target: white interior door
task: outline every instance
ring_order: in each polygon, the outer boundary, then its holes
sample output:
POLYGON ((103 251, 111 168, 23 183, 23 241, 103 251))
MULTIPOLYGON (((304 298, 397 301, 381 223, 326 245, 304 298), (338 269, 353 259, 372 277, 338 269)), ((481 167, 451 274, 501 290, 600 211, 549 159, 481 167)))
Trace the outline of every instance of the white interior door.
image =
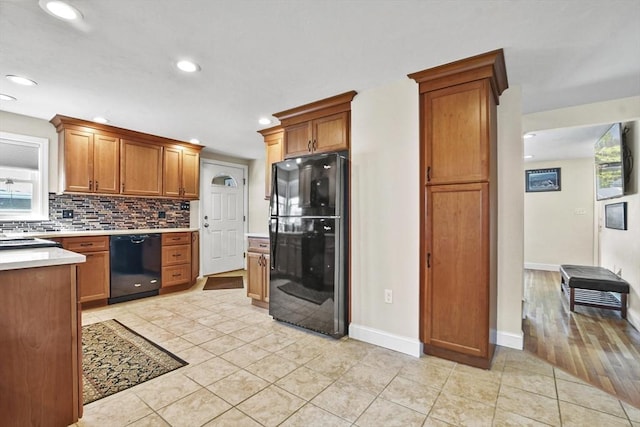
POLYGON ((202 223, 202 271, 203 275, 215 274, 244 268, 244 260, 243 256, 244 248, 244 229, 245 169, 220 163, 203 163, 202 168, 203 190, 202 223))

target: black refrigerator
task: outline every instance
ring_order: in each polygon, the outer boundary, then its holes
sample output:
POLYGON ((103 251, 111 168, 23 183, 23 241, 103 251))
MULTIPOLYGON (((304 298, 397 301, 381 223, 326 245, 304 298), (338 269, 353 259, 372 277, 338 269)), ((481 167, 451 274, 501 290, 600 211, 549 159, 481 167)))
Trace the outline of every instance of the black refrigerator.
POLYGON ((347 296, 348 260, 348 165, 345 153, 332 153, 289 159, 272 165, 272 190, 270 204, 270 271, 269 314, 275 319, 335 337, 343 336, 348 333, 346 322, 348 306, 347 296))

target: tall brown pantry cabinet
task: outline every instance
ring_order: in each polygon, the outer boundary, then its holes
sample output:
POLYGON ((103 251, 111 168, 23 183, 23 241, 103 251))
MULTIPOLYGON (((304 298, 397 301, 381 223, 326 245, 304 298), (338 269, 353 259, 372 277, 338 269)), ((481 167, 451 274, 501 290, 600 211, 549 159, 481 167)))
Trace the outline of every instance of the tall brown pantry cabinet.
POLYGON ((501 49, 408 75, 419 83, 420 101, 421 240, 420 247, 420 339, 424 344, 424 353, 487 369, 490 367, 496 343, 497 279, 497 129, 496 110, 500 95, 508 86, 503 53, 501 49))

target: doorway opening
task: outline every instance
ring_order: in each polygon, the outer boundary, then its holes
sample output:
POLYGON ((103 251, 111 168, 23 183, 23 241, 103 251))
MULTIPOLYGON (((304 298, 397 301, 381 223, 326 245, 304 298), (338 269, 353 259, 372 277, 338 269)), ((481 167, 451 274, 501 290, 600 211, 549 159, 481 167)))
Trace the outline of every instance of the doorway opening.
POLYGON ((246 180, 248 169, 246 165, 203 159, 201 163, 201 192, 202 196, 199 220, 202 232, 201 245, 201 262, 202 276, 243 269, 245 268, 244 249, 244 237, 247 230, 246 211, 248 203, 247 197, 246 180))

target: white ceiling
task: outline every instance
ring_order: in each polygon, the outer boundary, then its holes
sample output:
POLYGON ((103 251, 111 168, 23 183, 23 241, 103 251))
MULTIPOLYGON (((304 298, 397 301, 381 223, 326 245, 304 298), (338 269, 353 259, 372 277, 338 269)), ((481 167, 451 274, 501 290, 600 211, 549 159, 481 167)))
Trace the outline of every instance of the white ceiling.
POLYGON ((611 124, 600 125, 572 128, 555 129, 535 132, 533 137, 524 140, 524 148, 525 162, 533 162, 566 159, 594 158, 594 146, 598 139, 607 131, 611 124), (526 158, 529 156, 534 156, 531 158, 526 158))
POLYGON ((47 15, 34 0, 0 0, 0 75, 21 74, 38 82, 38 87, 21 87, 0 78, 0 92, 16 97, 18 101, 0 101, 1 110, 47 119, 59 114, 86 119, 99 115, 109 118, 111 125, 182 140, 198 137, 209 151, 246 158, 261 158, 264 151, 258 118, 350 90, 362 91, 405 78, 406 74, 492 50, 504 47, 509 84, 522 86, 523 114, 640 94, 640 0, 629 0, 289 0, 69 0, 84 16, 84 22, 75 26, 47 15), (201 65, 201 72, 188 75, 177 71, 174 62, 189 57, 201 65))

